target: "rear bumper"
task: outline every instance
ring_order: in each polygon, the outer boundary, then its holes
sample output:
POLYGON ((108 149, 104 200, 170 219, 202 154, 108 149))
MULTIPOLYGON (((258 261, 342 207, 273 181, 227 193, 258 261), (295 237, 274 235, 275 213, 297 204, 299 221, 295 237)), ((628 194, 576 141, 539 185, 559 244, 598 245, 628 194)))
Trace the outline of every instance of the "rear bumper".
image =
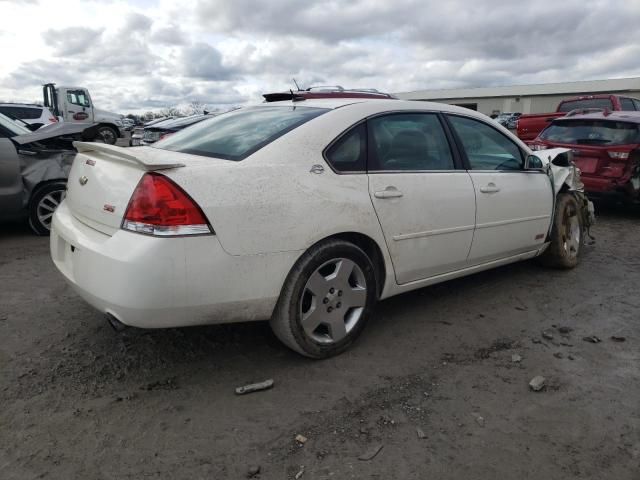
POLYGON ((160 238, 119 230, 111 237, 89 227, 75 218, 64 201, 54 215, 50 240, 51 254, 54 264, 77 293, 99 311, 110 314, 126 325, 147 328, 159 328, 268 319, 275 306, 284 280, 299 253, 290 252, 267 255, 231 256, 223 250, 216 236, 211 235, 190 237, 160 238))

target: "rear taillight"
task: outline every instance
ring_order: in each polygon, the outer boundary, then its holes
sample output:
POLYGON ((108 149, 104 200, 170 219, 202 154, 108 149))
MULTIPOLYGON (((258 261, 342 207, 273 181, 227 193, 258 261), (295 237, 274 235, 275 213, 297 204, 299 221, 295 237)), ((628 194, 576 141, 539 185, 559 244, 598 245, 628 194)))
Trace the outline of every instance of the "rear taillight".
POLYGON ((168 132, 170 133, 166 133, 160 136, 160 140, 161 140, 170 136, 174 134, 176 132, 168 132))
POLYGON ((53 123, 57 123, 58 121, 59 120, 55 117, 50 117, 49 120, 49 122, 53 123))
POLYGON ((629 157, 629 152, 627 151, 608 151, 608 154, 611 159, 624 160, 628 159, 629 157))
POLYGON ((123 229, 139 233, 158 236, 176 236, 209 234, 213 233, 203 212, 190 196, 175 183, 166 176, 155 173, 146 173, 142 178, 135 189, 127 207, 122 224, 123 229))

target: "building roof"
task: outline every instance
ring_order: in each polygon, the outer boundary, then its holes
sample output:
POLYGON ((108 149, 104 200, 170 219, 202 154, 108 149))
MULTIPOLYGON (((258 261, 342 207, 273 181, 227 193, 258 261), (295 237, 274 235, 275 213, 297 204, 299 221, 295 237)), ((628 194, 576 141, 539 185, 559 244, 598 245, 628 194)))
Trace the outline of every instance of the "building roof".
POLYGON ((412 100, 438 100, 472 98, 511 97, 568 94, 579 94, 628 91, 640 90, 640 77, 618 79, 596 80, 555 83, 472 88, 420 90, 418 91, 394 93, 399 99, 412 100))

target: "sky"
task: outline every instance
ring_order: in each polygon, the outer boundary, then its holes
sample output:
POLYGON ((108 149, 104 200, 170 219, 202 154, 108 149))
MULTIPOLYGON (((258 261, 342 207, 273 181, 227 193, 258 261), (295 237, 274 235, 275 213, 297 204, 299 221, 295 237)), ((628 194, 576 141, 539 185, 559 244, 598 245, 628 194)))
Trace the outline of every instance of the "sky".
POLYGON ((271 0, 265 1, 245 0, 0 0, 0 101, 41 101, 42 83, 88 87, 96 107, 120 113, 138 113, 197 102, 224 109, 259 101, 263 93, 293 89, 293 77, 302 88, 314 85, 338 85, 394 92, 442 88, 498 86, 640 76, 640 0, 383 0, 271 0))

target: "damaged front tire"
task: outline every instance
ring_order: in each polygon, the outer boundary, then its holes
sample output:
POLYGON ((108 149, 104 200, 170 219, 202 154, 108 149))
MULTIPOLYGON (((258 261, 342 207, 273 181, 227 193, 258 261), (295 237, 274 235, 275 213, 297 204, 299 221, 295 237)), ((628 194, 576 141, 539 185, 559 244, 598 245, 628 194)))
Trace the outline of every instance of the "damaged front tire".
POLYGON ((584 219, 579 202, 575 195, 571 193, 562 193, 558 195, 554 220, 550 236, 550 244, 543 254, 540 258, 543 265, 554 268, 568 269, 573 268, 578 264, 579 258, 584 242, 584 234, 585 230, 584 219))

